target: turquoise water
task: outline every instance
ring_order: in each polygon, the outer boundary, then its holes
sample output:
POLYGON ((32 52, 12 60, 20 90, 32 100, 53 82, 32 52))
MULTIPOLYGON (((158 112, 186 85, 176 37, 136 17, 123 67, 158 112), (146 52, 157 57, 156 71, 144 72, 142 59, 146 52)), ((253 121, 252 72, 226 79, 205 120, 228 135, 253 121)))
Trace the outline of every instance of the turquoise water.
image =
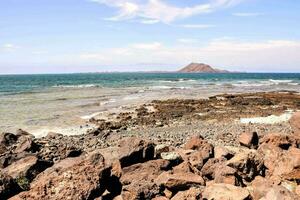
POLYGON ((300 86, 300 74, 296 73, 285 74, 271 73, 247 73, 225 74, 193 74, 171 73, 91 73, 87 74, 56 74, 34 75, 0 75, 0 95, 11 94, 37 92, 46 90, 52 88, 73 88, 96 87, 112 88, 129 87, 151 87, 162 88, 190 88, 205 87, 213 85, 240 87, 267 87, 274 86, 282 89, 299 88, 300 86))

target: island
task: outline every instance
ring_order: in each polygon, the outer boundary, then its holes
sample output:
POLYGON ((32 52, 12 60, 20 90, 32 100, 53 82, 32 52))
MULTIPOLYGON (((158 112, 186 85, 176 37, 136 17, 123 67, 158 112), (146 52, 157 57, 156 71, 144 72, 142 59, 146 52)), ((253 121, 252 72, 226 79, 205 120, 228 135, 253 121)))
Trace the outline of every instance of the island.
POLYGON ((178 71, 180 73, 230 73, 229 71, 225 70, 218 69, 214 68, 209 65, 202 63, 192 63, 183 68, 178 71))

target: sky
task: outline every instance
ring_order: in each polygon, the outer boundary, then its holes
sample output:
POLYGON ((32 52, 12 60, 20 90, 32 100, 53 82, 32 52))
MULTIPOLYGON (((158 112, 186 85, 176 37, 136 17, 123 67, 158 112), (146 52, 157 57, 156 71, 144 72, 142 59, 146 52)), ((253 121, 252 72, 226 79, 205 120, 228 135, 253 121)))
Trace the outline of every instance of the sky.
POLYGON ((89 72, 138 71, 169 71, 176 70, 192 62, 206 63, 218 68, 236 71, 259 72, 300 72, 300 1, 296 0, 0 0, 0 74, 62 73, 89 72))

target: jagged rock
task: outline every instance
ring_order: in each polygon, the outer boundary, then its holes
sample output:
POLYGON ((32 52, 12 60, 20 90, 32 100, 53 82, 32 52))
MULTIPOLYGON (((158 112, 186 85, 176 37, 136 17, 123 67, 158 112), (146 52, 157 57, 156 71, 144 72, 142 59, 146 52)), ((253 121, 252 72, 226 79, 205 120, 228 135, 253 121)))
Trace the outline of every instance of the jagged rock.
POLYGON ((272 181, 268 179, 264 178, 260 176, 258 176, 250 183, 252 184, 248 187, 247 188, 250 193, 253 200, 258 200, 262 198, 270 189, 275 183, 272 181))
POLYGON ((52 167, 39 174, 30 185, 30 190, 26 192, 23 192, 16 196, 15 199, 19 198, 31 200, 36 199, 65 199, 66 197, 70 199, 90 199, 95 198, 99 196, 105 191, 106 187, 106 182, 108 178, 109 174, 109 170, 105 167, 104 160, 103 156, 98 153, 90 153, 92 154, 84 155, 79 157, 73 158, 68 158, 57 163, 52 167))
POLYGON ((226 159, 224 158, 211 158, 213 159, 209 159, 202 168, 201 171, 201 172, 203 176, 206 180, 211 180, 215 179, 215 175, 216 171, 219 167, 222 167, 226 165, 226 159))
POLYGON ((18 185, 14 180, 14 179, 6 174, 4 174, 1 170, 0 177, 0 195, 1 199, 8 199, 8 198, 13 196, 22 191, 20 187, 18 185))
POLYGON ((217 168, 216 167, 215 173, 215 177, 214 182, 217 183, 222 183, 229 184, 239 186, 243 185, 242 184, 240 178, 238 177, 237 170, 227 166, 221 166, 217 168))
POLYGON ((268 169, 268 173, 271 174, 272 174, 275 168, 275 162, 277 159, 278 158, 282 156, 283 152, 284 151, 280 148, 271 144, 263 144, 258 147, 258 152, 263 158, 265 167, 268 169))
POLYGON ((263 197, 259 200, 299 200, 300 198, 299 196, 294 193, 291 192, 287 189, 281 186, 274 186, 268 190, 264 197, 263 197))
POLYGON ((175 173, 173 174, 169 172, 165 172, 161 174, 156 180, 157 185, 163 186, 173 192, 175 191, 186 190, 194 186, 201 186, 205 185, 205 182, 201 176, 191 173, 175 173))
POLYGON ((175 196, 170 199, 172 200, 195 200, 199 199, 200 200, 201 198, 201 194, 203 190, 204 189, 196 188, 193 187, 188 190, 184 191, 182 191, 178 192, 175 196))
POLYGON ((1 133, 0 136, 0 154, 1 154, 5 153, 8 149, 8 147, 14 144, 15 142, 16 144, 17 138, 18 140, 17 136, 11 133, 1 133))
POLYGON ((245 200, 250 199, 250 196, 249 191, 245 188, 238 187, 228 184, 211 184, 213 185, 208 186, 205 188, 203 194, 202 192, 202 197, 203 199, 212 200, 245 200))
POLYGON ((119 145, 119 149, 118 151, 119 155, 119 159, 122 167, 130 166, 131 165, 136 163, 143 162, 153 159, 155 155, 155 147, 154 143, 148 141, 133 137, 129 138, 126 138, 120 141, 118 147, 119 145))
POLYGON ((155 179, 162 173, 165 171, 170 169, 170 162, 166 160, 160 159, 158 160, 154 160, 143 163, 140 163, 123 168, 123 174, 120 180, 123 186, 123 191, 130 192, 128 193, 134 194, 135 197, 139 199, 150 199, 154 197, 160 193, 160 189, 158 185, 157 185, 152 181, 155 179))
POLYGON ((226 162, 226 165, 235 169, 237 169, 237 173, 245 180, 248 181, 252 181, 256 176, 265 174, 265 170, 263 158, 255 151, 257 150, 249 150, 239 153, 238 153, 232 158, 226 162))
POLYGON ((264 144, 259 147, 258 152, 263 156, 264 164, 266 167, 268 171, 267 172, 268 177, 273 176, 279 176, 284 178, 288 180, 298 180, 300 177, 298 179, 299 174, 298 169, 300 166, 300 149, 291 147, 290 146, 289 150, 283 150, 280 148, 276 146, 268 144, 264 144))
POLYGON ((188 140, 184 147, 186 149, 188 149, 200 151, 202 152, 202 156, 203 160, 206 160, 212 157, 213 157, 214 151, 214 149, 212 145, 210 144, 200 136, 195 136, 188 140))
POLYGON ((287 135, 279 133, 271 133, 264 136, 261 141, 261 144, 270 144, 279 147, 284 150, 288 150, 291 147, 295 147, 297 148, 300 142, 299 138, 297 138, 292 135, 287 135))
POLYGON ((272 175, 275 176, 290 175, 294 173, 292 172, 297 172, 300 166, 300 149, 296 148, 290 148, 288 151, 284 151, 284 152, 281 157, 279 157, 275 160, 274 161, 274 169, 272 175))
POLYGON ((21 188, 25 190, 29 188, 29 183, 41 172, 52 165, 52 163, 49 163, 44 161, 38 160, 37 156, 31 155, 14 162, 10 165, 2 170, 2 172, 8 175, 14 179, 20 187, 21 188))
POLYGON ((257 133, 255 132, 246 132, 242 133, 239 137, 239 143, 243 146, 250 148, 257 148, 257 146, 259 142, 259 138, 257 133))
POLYGON ((25 151, 28 152, 36 152, 38 149, 38 147, 36 143, 34 142, 32 137, 27 135, 25 136, 20 136, 18 139, 18 143, 15 149, 14 148, 14 153, 20 153, 25 151))
POLYGON ((134 164, 141 163, 151 160, 155 158, 155 153, 154 151, 155 147, 154 143, 148 141, 133 137, 129 137, 131 138, 125 138, 120 142, 118 146, 114 147, 110 147, 97 150, 100 153, 105 157, 107 163, 111 164, 110 165, 119 163, 120 164, 122 168, 127 167, 134 164))
POLYGON ((192 153, 188 156, 188 161, 191 165, 193 167, 199 170, 201 170, 201 168, 202 168, 205 161, 204 160, 202 156, 203 156, 203 153, 200 151, 196 151, 192 153))
POLYGON ((223 158, 229 159, 233 157, 234 156, 234 152, 231 151, 225 147, 220 146, 216 146, 214 149, 214 158, 220 158, 225 157, 223 158))

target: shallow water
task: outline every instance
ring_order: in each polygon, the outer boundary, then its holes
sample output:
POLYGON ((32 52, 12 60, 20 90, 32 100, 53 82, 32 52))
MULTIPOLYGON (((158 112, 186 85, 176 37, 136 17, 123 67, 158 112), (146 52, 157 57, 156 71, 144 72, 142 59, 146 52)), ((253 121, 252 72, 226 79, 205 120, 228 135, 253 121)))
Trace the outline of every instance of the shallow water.
POLYGON ((188 74, 166 73, 109 73, 105 74, 72 74, 50 75, 0 75, 0 131, 13 131, 19 128, 25 129, 37 135, 43 135, 50 131, 58 131, 67 134, 75 134, 84 133, 88 127, 81 127, 89 117, 95 116, 107 111, 114 112, 118 112, 122 110, 130 110, 134 105, 150 101, 154 99, 183 98, 204 98, 213 95, 223 93, 234 93, 245 92, 287 90, 300 92, 300 74, 188 74))

